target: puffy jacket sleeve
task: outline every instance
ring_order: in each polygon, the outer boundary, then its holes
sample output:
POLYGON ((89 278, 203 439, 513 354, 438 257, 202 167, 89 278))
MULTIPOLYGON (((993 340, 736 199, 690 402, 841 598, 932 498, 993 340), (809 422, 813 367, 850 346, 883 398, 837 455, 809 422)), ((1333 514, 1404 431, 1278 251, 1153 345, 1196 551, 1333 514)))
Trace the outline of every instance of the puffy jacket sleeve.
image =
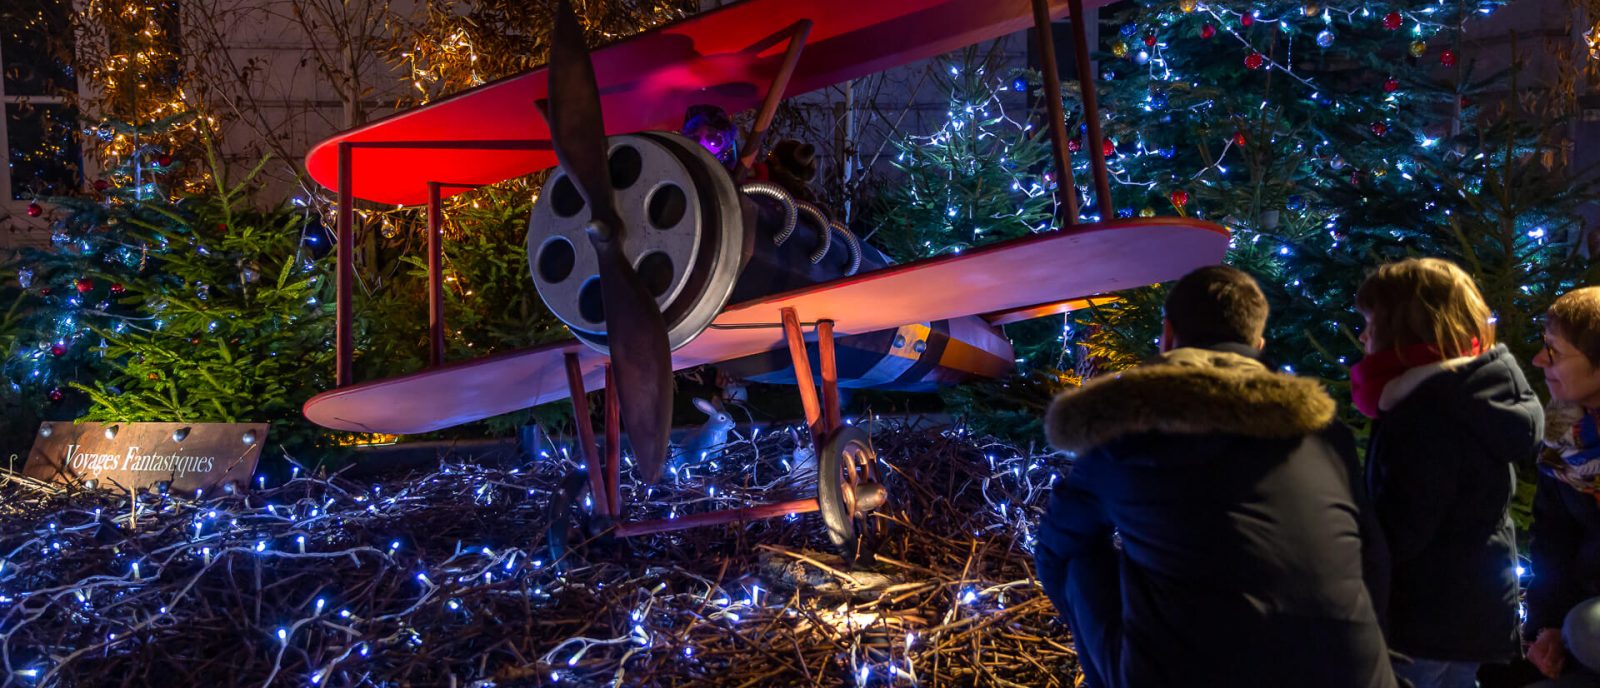
POLYGON ((1084 456, 1056 486, 1039 526, 1035 552, 1038 581, 1072 631, 1086 685, 1094 688, 1110 685, 1108 678, 1115 669, 1120 622, 1120 597, 1117 553, 1112 545, 1113 527, 1100 500, 1092 489, 1092 458, 1084 456))
POLYGON ((1560 628, 1567 612, 1584 598, 1583 590, 1576 578, 1576 561, 1580 546, 1581 528, 1563 503, 1562 492, 1571 488, 1561 481, 1540 471, 1533 506, 1530 546, 1533 574, 1528 589, 1526 600, 1528 614, 1526 626, 1531 636, 1544 628, 1560 628))
POLYGON ((1390 556, 1386 539, 1377 518, 1372 500, 1368 494, 1357 454, 1354 436, 1345 424, 1337 420, 1320 434, 1328 444, 1333 447, 1349 477, 1351 494, 1356 508, 1361 541, 1363 579, 1366 584, 1372 604, 1382 626, 1386 627, 1391 575, 1390 556))

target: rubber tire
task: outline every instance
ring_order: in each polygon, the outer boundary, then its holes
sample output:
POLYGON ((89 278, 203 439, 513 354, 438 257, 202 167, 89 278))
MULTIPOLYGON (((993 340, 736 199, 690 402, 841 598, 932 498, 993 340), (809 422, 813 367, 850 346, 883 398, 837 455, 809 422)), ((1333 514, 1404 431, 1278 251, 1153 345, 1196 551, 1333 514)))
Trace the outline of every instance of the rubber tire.
POLYGON ((581 511, 574 517, 572 506, 580 503, 589 490, 588 473, 574 469, 563 477, 547 505, 546 515, 548 519, 547 544, 552 563, 557 566, 564 566, 571 551, 571 543, 575 532, 582 536, 586 531, 587 513, 581 511))
POLYGON ((829 436, 818 456, 818 495, 819 511, 827 528, 830 540, 839 550, 846 566, 854 566, 858 561, 869 565, 873 559, 869 538, 862 537, 862 529, 857 527, 856 516, 846 505, 843 489, 847 479, 843 462, 846 450, 855 444, 871 452, 870 435, 856 426, 845 425, 829 436))

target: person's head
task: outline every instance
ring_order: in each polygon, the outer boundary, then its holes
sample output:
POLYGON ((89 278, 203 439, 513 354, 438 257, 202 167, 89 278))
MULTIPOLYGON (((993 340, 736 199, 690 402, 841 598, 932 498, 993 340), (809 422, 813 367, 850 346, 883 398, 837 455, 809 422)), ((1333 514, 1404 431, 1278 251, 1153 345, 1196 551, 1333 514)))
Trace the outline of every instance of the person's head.
POLYGON ((1367 320, 1360 337, 1368 354, 1417 345, 1435 345, 1445 357, 1457 357, 1488 349, 1494 345, 1495 330, 1490 311, 1473 280, 1463 269, 1448 261, 1435 258, 1411 258, 1379 266, 1362 284, 1356 294, 1356 308, 1367 320))
POLYGON ((1245 345, 1258 349, 1264 348, 1265 342, 1263 336, 1269 312, 1267 301, 1255 280, 1245 272, 1225 265, 1214 265, 1197 269, 1182 277, 1169 292, 1165 304, 1161 350, 1165 352, 1181 347, 1201 347, 1228 343, 1245 345))
POLYGON ((1573 403, 1592 409, 1600 408, 1600 287, 1586 287, 1563 294, 1548 309, 1545 316, 1544 347, 1533 358, 1534 365, 1542 369, 1552 398, 1558 401, 1573 403))

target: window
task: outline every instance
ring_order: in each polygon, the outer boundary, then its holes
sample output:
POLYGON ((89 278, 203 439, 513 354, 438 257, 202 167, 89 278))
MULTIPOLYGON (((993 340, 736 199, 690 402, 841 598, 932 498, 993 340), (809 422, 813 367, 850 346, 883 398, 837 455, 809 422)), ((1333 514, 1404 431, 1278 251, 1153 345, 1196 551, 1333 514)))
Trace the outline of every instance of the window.
POLYGON ((0 119, 0 149, 7 163, 0 167, 0 192, 7 194, 0 202, 29 200, 43 196, 68 193, 80 187, 83 178, 81 149, 76 134, 78 115, 67 97, 79 88, 73 66, 73 30, 70 22, 71 0, 6 0, 0 11, 0 100, 5 112, 0 119))

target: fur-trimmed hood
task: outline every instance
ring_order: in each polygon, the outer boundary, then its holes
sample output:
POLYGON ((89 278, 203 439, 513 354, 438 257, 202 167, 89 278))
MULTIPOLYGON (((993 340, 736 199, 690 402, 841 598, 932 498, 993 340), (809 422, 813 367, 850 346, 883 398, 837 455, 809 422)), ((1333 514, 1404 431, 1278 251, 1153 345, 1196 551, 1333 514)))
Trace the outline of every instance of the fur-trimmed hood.
POLYGON ((1059 449, 1076 454, 1130 435, 1145 433, 1190 434, 1231 434, 1265 438, 1287 438, 1320 431, 1333 421, 1337 405, 1317 381, 1270 371, 1258 361, 1239 354, 1195 348, 1179 348, 1139 367, 1089 382, 1081 388, 1059 395, 1050 406, 1045 425, 1050 442, 1059 449))

